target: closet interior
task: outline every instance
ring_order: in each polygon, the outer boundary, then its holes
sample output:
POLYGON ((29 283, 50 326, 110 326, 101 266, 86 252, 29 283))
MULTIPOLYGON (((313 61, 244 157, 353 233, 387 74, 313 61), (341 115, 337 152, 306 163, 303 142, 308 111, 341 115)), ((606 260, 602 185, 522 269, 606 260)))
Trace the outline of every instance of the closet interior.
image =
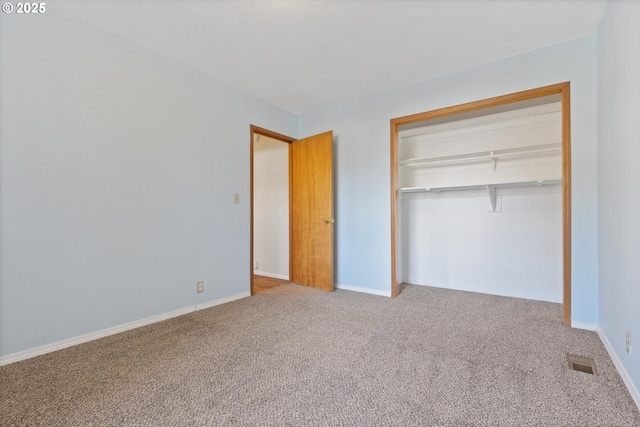
POLYGON ((562 303, 563 297, 562 141, 562 102, 559 94, 427 120, 399 126, 397 139, 398 196, 398 270, 400 282, 562 303))

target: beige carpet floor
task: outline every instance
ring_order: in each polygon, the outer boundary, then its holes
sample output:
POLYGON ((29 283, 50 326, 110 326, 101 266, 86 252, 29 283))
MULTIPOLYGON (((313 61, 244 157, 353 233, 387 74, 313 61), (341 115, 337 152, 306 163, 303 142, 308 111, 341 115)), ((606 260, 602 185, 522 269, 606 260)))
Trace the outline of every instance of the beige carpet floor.
POLYGON ((0 422, 2 426, 613 426, 640 426, 640 414, 596 334, 561 326, 561 306, 557 304, 407 285, 395 299, 338 290, 328 293, 290 284, 244 299, 13 364, 0 368, 0 422), (566 352, 596 358, 598 376, 567 369, 566 352))

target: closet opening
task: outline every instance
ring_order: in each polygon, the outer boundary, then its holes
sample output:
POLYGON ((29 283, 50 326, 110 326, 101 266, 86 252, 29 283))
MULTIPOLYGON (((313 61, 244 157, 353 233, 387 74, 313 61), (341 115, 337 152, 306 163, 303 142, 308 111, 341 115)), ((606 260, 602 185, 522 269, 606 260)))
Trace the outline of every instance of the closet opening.
POLYGON ((391 188, 392 296, 398 295, 400 282, 562 303, 564 325, 571 324, 571 205, 570 160, 570 86, 568 82, 397 118, 391 120, 391 188))

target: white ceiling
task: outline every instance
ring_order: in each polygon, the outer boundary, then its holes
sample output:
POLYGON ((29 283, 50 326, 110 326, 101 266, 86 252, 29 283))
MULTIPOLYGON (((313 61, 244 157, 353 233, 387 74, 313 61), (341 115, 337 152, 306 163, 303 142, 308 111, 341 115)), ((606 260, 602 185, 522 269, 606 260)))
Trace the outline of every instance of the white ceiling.
POLYGON ((400 87, 596 32, 606 7, 606 0, 459 0, 390 1, 271 1, 93 0, 48 2, 48 7, 52 6, 93 26, 296 114, 300 114, 400 87))

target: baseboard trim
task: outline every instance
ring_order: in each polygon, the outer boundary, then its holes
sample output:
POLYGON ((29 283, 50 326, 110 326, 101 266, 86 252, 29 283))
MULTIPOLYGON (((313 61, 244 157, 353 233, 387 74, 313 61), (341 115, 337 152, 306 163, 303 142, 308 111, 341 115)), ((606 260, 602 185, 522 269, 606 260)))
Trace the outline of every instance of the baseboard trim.
POLYGON ((204 309, 210 308, 215 306, 223 304, 251 296, 251 293, 247 291, 227 297, 196 305, 194 311, 198 311, 204 309))
POLYGON ((571 323, 571 327, 573 328, 591 331, 596 331, 597 329, 597 325, 583 322, 573 321, 572 319, 571 323))
POLYGON ((240 299, 250 296, 250 292, 243 292, 238 294, 204 303, 186 307, 168 312, 134 321, 108 328, 33 348, 14 353, 0 357, 0 366, 6 365, 73 346, 91 341, 137 328, 159 322, 190 313, 240 299))
POLYGON ((628 374, 617 354, 602 329, 598 326, 596 331, 604 345, 617 370, 628 390, 632 398, 640 410, 640 393, 628 374))
POLYGON ((284 280, 289 280, 289 276, 287 275, 283 275, 279 274, 269 273, 257 270, 255 270, 253 275, 257 275, 284 280))
POLYGON ((341 284, 334 285, 337 289, 351 291, 376 295, 380 296, 391 297, 391 292, 387 291, 375 290, 367 288, 352 286, 341 284))

